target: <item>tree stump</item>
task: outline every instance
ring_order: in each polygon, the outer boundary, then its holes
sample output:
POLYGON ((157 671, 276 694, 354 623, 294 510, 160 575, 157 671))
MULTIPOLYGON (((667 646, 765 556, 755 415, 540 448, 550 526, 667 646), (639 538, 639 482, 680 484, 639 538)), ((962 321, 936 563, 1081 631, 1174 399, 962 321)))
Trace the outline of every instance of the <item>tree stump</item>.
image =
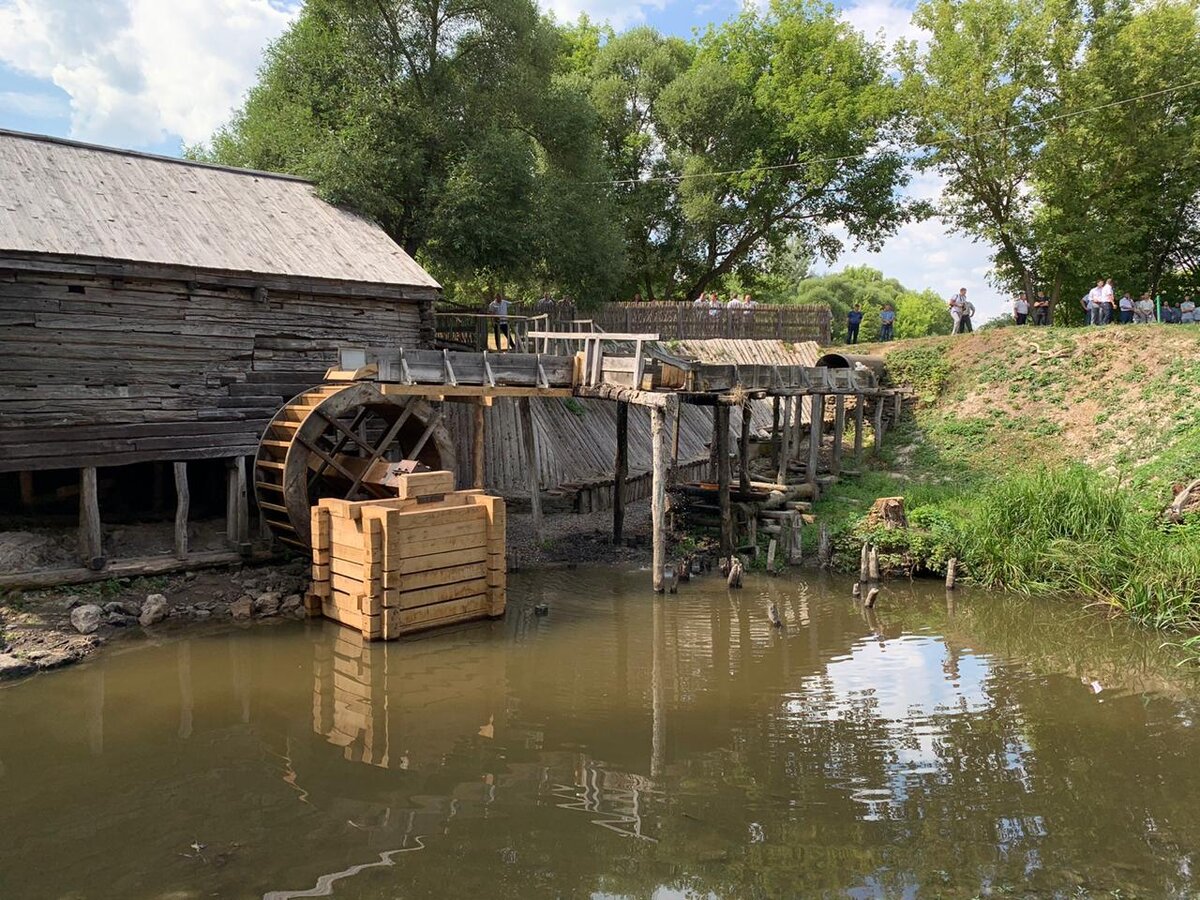
POLYGON ((876 499, 866 518, 866 524, 871 527, 882 526, 889 529, 902 528, 908 528, 904 507, 904 497, 885 497, 876 499))

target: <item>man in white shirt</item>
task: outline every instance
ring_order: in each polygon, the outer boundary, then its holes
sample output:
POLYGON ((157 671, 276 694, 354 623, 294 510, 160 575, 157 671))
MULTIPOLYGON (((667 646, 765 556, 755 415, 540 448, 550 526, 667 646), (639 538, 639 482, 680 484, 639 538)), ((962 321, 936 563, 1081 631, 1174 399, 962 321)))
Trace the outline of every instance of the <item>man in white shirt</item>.
POLYGON ((732 310, 739 310, 743 308, 743 303, 738 295, 734 294, 730 298, 726 304, 726 308, 732 310))
POLYGON ((1022 325, 1026 324, 1027 319, 1030 307, 1026 294, 1022 291, 1014 301, 1014 317, 1017 325, 1022 325))
POLYGON ((1193 323, 1196 321, 1195 312, 1196 306, 1191 296, 1189 295, 1184 298, 1179 307, 1181 315, 1180 319, 1181 323, 1193 323))
POLYGON ((1103 289, 1105 285, 1104 279, 1099 279, 1095 287, 1090 290, 1087 296, 1086 308, 1089 312, 1090 320, 1091 325, 1102 325, 1102 315, 1103 289))
POLYGON ((966 288, 960 288, 960 292, 952 297, 949 301, 949 309, 953 324, 952 330, 952 334, 959 334, 962 330, 962 311, 966 301, 966 288))
POLYGON ((1107 325, 1112 321, 1115 302, 1115 292, 1111 277, 1104 282, 1101 290, 1102 324, 1107 325))

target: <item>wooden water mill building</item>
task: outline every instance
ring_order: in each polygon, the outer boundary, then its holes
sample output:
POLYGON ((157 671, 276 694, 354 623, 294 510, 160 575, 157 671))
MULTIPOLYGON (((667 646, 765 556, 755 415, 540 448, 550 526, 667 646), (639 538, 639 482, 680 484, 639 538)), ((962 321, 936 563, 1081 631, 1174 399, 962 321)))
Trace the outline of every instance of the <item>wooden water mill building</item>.
MULTIPOLYGON (((431 346, 438 284, 374 223, 320 200, 311 184, 298 178, 229 168, 0 130, 0 516, 18 520, 57 497, 59 510, 78 501, 82 561, 95 570, 107 566, 101 532, 106 500, 124 503, 137 493, 176 513, 175 558, 187 557, 189 504, 227 512, 228 549, 209 558, 214 563, 248 550, 250 537, 247 478, 254 479, 252 460, 264 430, 285 401, 321 382, 343 345, 431 346)), ((423 453, 435 457, 450 447, 442 428, 423 453)), ((104 570, 116 575, 148 570, 114 563, 104 570)), ((420 435, 425 425, 415 417, 407 426, 420 435)))

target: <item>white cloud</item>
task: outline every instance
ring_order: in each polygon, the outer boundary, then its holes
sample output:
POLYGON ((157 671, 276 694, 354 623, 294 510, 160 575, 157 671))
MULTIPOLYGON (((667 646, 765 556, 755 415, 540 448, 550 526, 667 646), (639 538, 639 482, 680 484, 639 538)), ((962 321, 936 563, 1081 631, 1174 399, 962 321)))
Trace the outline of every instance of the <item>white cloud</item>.
POLYGON ((16 91, 0 91, 0 112, 14 114, 33 119, 56 119, 68 114, 68 105, 64 98, 48 93, 32 93, 16 91))
MULTIPOLYGON (((849 248, 840 256, 833 267, 815 266, 821 270, 837 271, 847 266, 868 266, 880 270, 887 277, 895 278, 912 290, 930 289, 947 298, 961 287, 966 287, 977 309, 976 324, 1010 311, 1009 299, 995 290, 988 282, 992 269, 990 248, 963 235, 951 232, 945 222, 938 217, 902 226, 878 253, 849 248)), ((934 173, 919 173, 911 182, 905 194, 918 199, 935 200, 941 195, 943 180, 934 173)), ((836 235, 850 246, 845 230, 835 230, 836 235)))
MULTIPOLYGON (((586 13, 593 21, 606 22, 618 30, 644 23, 647 17, 647 10, 664 10, 670 0, 643 0, 643 2, 628 2, 628 0, 538 0, 539 5, 545 11, 553 14, 559 22, 573 22, 582 14, 586 13)), ((713 3, 708 6, 709 10, 717 4, 713 3)))
POLYGON ((841 18, 865 34, 868 38, 873 40, 882 37, 886 46, 890 48, 899 40, 922 42, 927 33, 912 23, 913 7, 903 2, 893 2, 893 0, 860 0, 844 6, 841 11, 841 18))
POLYGON ((265 45, 280 34, 295 14, 295 7, 265 0, 0 0, 0 61, 20 73, 52 82, 70 97, 70 134, 76 138, 128 145, 155 144, 175 135, 190 143, 205 139, 229 116, 253 82, 265 45))

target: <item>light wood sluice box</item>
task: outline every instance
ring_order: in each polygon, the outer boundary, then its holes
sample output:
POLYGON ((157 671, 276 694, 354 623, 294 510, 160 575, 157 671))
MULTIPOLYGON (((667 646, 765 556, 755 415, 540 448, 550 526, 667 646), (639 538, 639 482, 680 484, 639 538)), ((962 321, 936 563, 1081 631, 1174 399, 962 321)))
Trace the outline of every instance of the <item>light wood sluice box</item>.
POLYGON ((505 509, 503 500, 475 490, 454 491, 454 473, 438 470, 399 476, 397 498, 362 501, 323 499, 312 510, 313 565, 311 590, 306 602, 310 615, 320 614, 361 632, 368 640, 391 640, 415 631, 504 614, 506 594, 505 509))

